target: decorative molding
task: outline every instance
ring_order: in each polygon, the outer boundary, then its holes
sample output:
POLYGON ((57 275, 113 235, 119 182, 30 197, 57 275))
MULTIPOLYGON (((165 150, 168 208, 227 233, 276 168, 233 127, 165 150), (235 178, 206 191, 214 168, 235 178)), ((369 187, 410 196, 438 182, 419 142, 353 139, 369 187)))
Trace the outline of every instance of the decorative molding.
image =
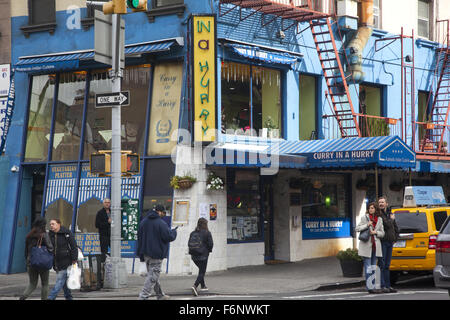
POLYGON ((54 33, 56 29, 57 25, 56 23, 44 23, 46 24, 27 25, 20 28, 26 37, 28 38, 31 33, 42 32, 47 31, 51 34, 55 34, 54 33))
POLYGON ((156 8, 154 8, 146 12, 149 22, 154 22, 157 16, 161 16, 173 14, 177 14, 179 16, 178 17, 182 18, 186 9, 186 5, 184 4, 178 4, 176 5, 167 6, 156 8))

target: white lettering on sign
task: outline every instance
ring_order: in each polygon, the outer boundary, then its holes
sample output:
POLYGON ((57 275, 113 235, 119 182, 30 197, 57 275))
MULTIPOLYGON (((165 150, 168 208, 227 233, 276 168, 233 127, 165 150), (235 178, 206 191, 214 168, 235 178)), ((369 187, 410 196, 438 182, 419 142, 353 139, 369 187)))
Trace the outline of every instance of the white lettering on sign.
POLYGON ((313 153, 313 159, 318 160, 324 160, 343 159, 348 159, 352 158, 353 159, 372 158, 374 155, 375 151, 371 150, 367 151, 362 151, 340 152, 319 152, 313 153))

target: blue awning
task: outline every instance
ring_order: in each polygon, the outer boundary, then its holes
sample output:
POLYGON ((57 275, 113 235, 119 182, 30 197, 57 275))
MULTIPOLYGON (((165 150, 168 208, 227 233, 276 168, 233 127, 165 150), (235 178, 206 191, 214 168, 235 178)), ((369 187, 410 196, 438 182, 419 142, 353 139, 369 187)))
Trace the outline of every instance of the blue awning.
POLYGON ((261 49, 258 47, 247 46, 238 44, 228 44, 225 46, 231 47, 234 53, 246 58, 260 61, 271 64, 280 64, 291 65, 295 63, 300 61, 300 57, 296 57, 287 53, 277 52, 273 52, 261 49))
POLYGON ((287 168, 300 169, 306 167, 306 157, 295 155, 281 154, 274 149, 276 148, 271 148, 269 144, 262 145, 233 143, 220 143, 218 144, 211 144, 205 148, 205 160, 207 165, 214 166, 237 167, 270 168, 278 170, 278 168, 287 168))
MULTIPOLYGON (((80 62, 94 59, 94 50, 85 50, 87 51, 69 52, 65 52, 61 53, 37 56, 23 57, 19 58, 19 60, 14 66, 16 71, 23 72, 34 72, 66 70, 76 69, 80 67, 80 62)), ((169 51, 174 44, 182 45, 183 41, 176 39, 166 41, 141 43, 139 44, 125 45, 125 55, 130 56, 138 54, 160 52, 165 51, 169 51)))
POLYGON ((397 136, 387 136, 383 137, 352 138, 302 141, 284 141, 279 144, 279 154, 293 154, 303 156, 307 158, 308 168, 339 168, 372 167, 376 165, 380 167, 393 168, 416 168, 416 162, 415 152, 409 147, 397 136))

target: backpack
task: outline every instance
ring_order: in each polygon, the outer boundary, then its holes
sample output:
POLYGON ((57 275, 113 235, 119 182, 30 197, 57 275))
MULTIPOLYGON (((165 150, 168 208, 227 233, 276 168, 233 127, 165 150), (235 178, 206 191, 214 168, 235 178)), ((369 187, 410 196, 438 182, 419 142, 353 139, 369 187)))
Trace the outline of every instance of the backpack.
POLYGON ((199 231, 193 231, 190 235, 188 243, 189 253, 190 255, 197 256, 201 256, 203 253, 203 244, 200 233, 199 231))

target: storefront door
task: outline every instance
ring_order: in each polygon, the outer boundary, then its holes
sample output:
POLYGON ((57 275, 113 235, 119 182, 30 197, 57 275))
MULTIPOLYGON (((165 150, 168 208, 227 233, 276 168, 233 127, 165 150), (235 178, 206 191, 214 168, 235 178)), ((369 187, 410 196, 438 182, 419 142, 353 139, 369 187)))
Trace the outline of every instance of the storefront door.
POLYGON ((264 255, 265 261, 274 259, 274 247, 273 224, 273 176, 261 176, 261 189, 262 195, 261 199, 262 203, 261 207, 262 207, 264 219, 264 233, 265 251, 264 255))

